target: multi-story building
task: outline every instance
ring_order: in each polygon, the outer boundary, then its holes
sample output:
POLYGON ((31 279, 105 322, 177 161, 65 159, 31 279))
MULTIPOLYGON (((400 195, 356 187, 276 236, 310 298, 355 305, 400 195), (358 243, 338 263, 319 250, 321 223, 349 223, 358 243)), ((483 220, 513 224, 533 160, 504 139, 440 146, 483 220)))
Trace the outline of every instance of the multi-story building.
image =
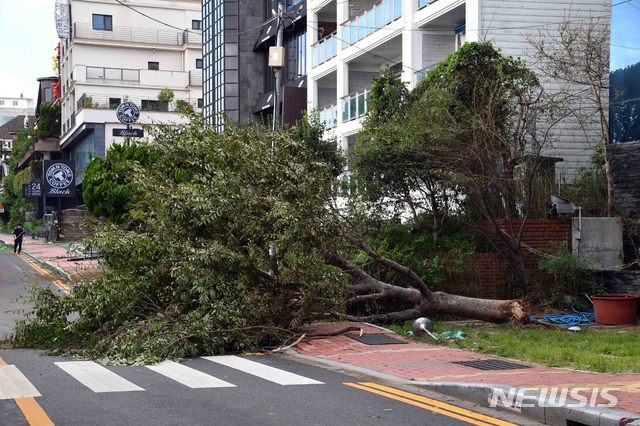
MULTIPOLYGON (((268 48, 276 44, 277 26, 273 12, 278 10, 278 0, 203 0, 202 11, 203 20, 204 100, 204 114, 208 123, 220 130, 223 126, 225 117, 240 123, 264 120, 273 115, 275 79, 273 71, 268 67, 268 48)), ((286 124, 292 123, 299 118, 306 107, 307 42, 306 5, 305 0, 282 0, 284 11, 283 24, 285 28, 283 39, 286 52, 281 91, 282 96, 276 104, 282 113, 282 121, 286 124)))
POLYGON ((124 142, 124 137, 114 136, 114 129, 126 127, 117 120, 115 110, 121 102, 130 101, 142 109, 139 121, 133 128, 140 128, 139 124, 181 122, 185 119, 176 109, 182 99, 198 111, 202 106, 202 64, 201 5, 199 0, 56 0, 56 21, 60 42, 60 91, 62 110, 60 147, 65 158, 75 161, 77 184, 81 184, 84 171, 91 157, 103 156, 111 143, 124 142), (171 89, 173 100, 158 96, 163 89, 171 89))
MULTIPOLYGON (((394 67, 411 90, 428 69, 456 50, 466 41, 490 41, 506 55, 522 58, 535 68, 535 62, 528 38, 553 29, 554 25, 568 19, 575 23, 587 22, 589 17, 598 17, 608 24, 612 4, 606 0, 577 0, 570 3, 561 3, 551 0, 532 1, 523 0, 307 0, 307 50, 309 54, 307 60, 307 109, 318 110, 326 126, 337 138, 343 149, 347 150, 355 141, 355 136, 361 129, 363 116, 367 113, 367 94, 373 78, 383 66, 394 67)), ((544 153, 549 156, 564 158, 562 162, 556 165, 556 172, 560 175, 571 176, 577 168, 590 162, 592 146, 599 141, 599 125, 595 115, 592 123, 565 122, 559 129, 558 142, 544 153)), ((547 88, 554 91, 558 86, 558 82, 547 81, 547 88)), ((551 37, 550 43, 558 42, 551 37)))
POLYGON ((7 97, 0 97, 0 126, 17 116, 22 115, 33 116, 35 111, 34 108, 34 100, 30 98, 25 98, 21 95, 19 98, 7 97))

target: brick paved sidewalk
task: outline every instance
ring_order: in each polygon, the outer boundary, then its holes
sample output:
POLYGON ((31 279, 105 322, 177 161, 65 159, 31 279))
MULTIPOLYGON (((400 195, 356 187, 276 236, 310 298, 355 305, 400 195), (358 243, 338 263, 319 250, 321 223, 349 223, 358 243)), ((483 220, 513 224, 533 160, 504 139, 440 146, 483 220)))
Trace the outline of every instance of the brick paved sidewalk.
MULTIPOLYGON (((373 370, 409 380, 423 382, 445 382, 504 385, 518 387, 554 386, 571 388, 580 387, 609 387, 622 389, 610 393, 618 397, 617 409, 640 414, 640 374, 604 374, 535 365, 531 368, 512 370, 486 371, 451 363, 457 361, 486 360, 505 360, 502 358, 435 345, 419 343, 392 333, 392 336, 409 342, 401 345, 365 345, 345 335, 305 339, 294 348, 299 354, 323 358, 373 370)), ((302 330, 308 334, 317 333, 330 333, 347 326, 361 326, 365 333, 387 333, 379 328, 363 324, 345 323, 326 323, 308 326, 302 330)), ((519 361, 514 361, 520 364, 532 365, 519 361)))
MULTIPOLYGON (((42 239, 33 239, 29 236, 23 237, 22 251, 39 261, 47 264, 62 272, 66 275, 74 282, 83 281, 89 279, 97 273, 98 269, 98 264, 96 260, 81 260, 75 261, 69 260, 69 255, 68 251, 69 247, 69 243, 47 243, 42 239)), ((9 245, 13 246, 13 236, 8 234, 0 233, 0 239, 9 245)))

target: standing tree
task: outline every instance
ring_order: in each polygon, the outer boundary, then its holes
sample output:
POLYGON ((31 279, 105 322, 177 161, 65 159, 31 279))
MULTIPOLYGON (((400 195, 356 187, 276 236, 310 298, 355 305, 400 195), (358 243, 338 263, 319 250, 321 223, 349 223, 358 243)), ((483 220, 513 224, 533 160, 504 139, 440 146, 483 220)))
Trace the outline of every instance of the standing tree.
POLYGON ((429 153, 424 150, 425 139, 420 134, 420 128, 416 129, 420 112, 413 108, 414 101, 406 87, 390 68, 384 68, 374 80, 368 100, 369 109, 364 122, 363 129, 357 136, 356 142, 349 159, 362 199, 371 210, 382 216, 400 217, 408 213, 415 229, 420 230, 426 229, 430 232, 435 241, 441 232, 455 202, 454 191, 446 186, 434 175, 429 153))
MULTIPOLYGON (((603 152, 606 152, 606 146, 610 143, 609 122, 609 91, 610 79, 609 68, 610 26, 607 18, 593 18, 574 20, 566 19, 556 27, 551 27, 534 37, 530 37, 530 42, 535 51, 539 67, 543 74, 557 82, 564 83, 566 87, 560 92, 564 98, 565 107, 586 131, 595 118, 599 124, 599 137, 603 152)), ((614 216, 614 201, 613 197, 614 185, 611 162, 605 158, 604 164, 607 181, 607 216, 614 216)))

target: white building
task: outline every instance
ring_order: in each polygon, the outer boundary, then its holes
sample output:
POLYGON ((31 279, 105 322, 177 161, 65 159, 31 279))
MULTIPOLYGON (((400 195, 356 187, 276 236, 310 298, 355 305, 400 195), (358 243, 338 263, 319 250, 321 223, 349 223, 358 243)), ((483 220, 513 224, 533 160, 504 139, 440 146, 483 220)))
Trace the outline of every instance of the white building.
POLYGON ((33 116, 35 113, 35 104, 33 99, 21 97, 17 98, 9 97, 0 97, 0 126, 6 123, 15 117, 20 115, 33 116))
MULTIPOLYGON (((608 24, 610 19, 611 3, 607 0, 578 0, 571 2, 558 2, 553 0, 356 0, 308 0, 307 70, 308 75, 307 94, 308 110, 320 110, 321 117, 345 150, 355 142, 355 136, 361 128, 361 119, 367 110, 367 93, 373 78, 383 66, 390 66, 399 72, 403 81, 412 89, 428 69, 453 52, 466 41, 490 41, 506 55, 522 58, 533 66, 532 48, 526 38, 554 28, 556 24, 568 19, 574 22, 586 21, 586 17, 599 17, 608 24)), ((585 127, 576 123, 566 122, 559 131, 557 144, 543 154, 564 159, 556 168, 558 174, 570 177, 578 167, 590 163, 591 147, 600 140, 597 134, 599 125, 594 116, 594 121, 585 127)), ((547 89, 557 88, 557 82, 545 82, 547 89)))
POLYGON ((185 100, 196 110, 202 107, 202 71, 201 0, 56 0, 56 21, 60 42, 60 60, 62 123, 60 146, 65 158, 75 160, 77 184, 81 183, 84 170, 91 157, 103 156, 112 143, 123 142, 125 138, 113 136, 115 129, 126 128, 116 118, 115 108, 123 101, 135 102, 141 109, 140 124, 183 122, 183 117, 176 110, 176 101, 185 100), (174 100, 170 102, 158 100, 159 93, 164 87, 174 92, 174 100))

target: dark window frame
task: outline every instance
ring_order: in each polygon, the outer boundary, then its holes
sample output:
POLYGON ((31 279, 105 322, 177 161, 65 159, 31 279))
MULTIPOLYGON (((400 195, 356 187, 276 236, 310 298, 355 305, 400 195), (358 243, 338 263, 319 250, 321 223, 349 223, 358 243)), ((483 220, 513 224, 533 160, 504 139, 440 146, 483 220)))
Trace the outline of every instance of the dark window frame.
POLYGON ((93 30, 108 31, 113 31, 113 15, 92 14, 92 26, 93 30), (96 20, 97 18, 102 20, 101 22, 96 20))
POLYGON ((160 70, 159 62, 153 61, 148 61, 148 70, 160 70))
POLYGON ((202 21, 200 20, 192 20, 192 30, 202 30, 202 21))
POLYGON ((196 69, 203 69, 203 59, 200 58, 196 58, 196 69))

